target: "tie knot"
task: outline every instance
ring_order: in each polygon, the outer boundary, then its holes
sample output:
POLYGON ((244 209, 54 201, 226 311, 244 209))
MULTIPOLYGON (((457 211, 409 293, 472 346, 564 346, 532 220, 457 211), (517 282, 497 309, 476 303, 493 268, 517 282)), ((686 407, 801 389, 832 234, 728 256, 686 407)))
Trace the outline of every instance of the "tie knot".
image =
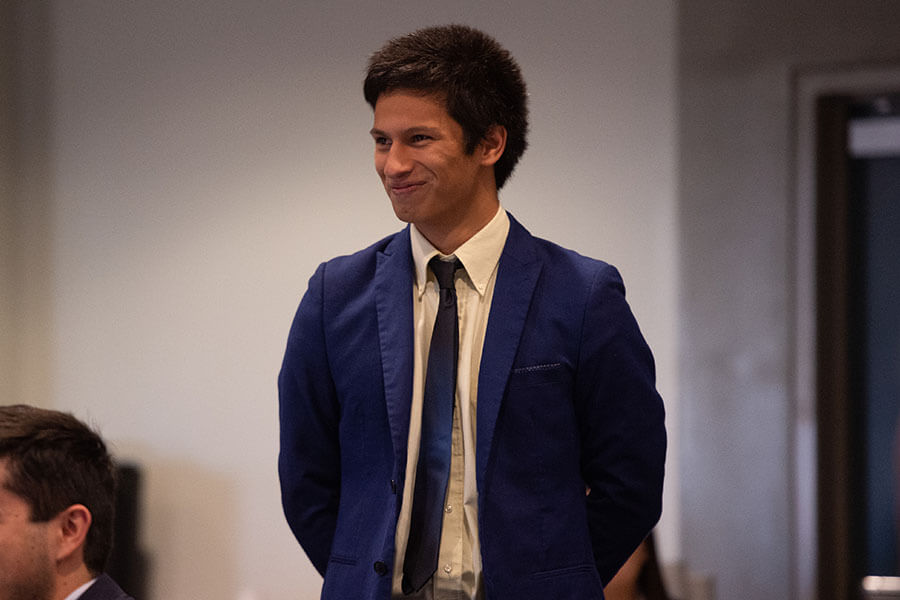
POLYGON ((462 266, 458 259, 451 261, 442 261, 437 255, 430 260, 429 265, 436 278, 441 289, 455 289, 454 282, 454 274, 456 270, 462 266))

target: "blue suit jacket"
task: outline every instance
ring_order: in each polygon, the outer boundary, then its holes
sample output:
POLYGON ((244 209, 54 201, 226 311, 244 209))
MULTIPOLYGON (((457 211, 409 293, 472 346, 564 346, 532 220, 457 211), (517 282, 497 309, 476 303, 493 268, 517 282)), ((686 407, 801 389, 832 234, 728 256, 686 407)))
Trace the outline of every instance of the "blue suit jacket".
MULTIPOLYGON (((662 402, 655 389, 653 359, 626 302, 622 282, 615 268, 532 236, 513 219, 500 262, 484 345, 478 386, 476 464, 479 530, 486 597, 491 600, 602 599, 602 588, 657 521, 660 513, 666 439, 662 402)), ((279 379, 281 442, 279 466, 284 511, 292 530, 324 580, 322 599, 390 599, 395 530, 404 486, 413 368, 413 269, 408 228, 357 253, 322 263, 312 277, 293 322, 279 379)))

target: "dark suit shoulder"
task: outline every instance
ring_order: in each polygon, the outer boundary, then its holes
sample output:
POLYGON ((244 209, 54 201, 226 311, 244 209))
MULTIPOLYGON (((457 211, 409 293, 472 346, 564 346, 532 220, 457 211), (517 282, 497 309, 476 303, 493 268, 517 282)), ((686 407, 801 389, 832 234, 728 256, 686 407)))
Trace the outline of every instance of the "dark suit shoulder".
POLYGON ((407 273, 410 278, 413 274, 411 267, 411 248, 409 238, 409 229, 406 228, 352 254, 335 257, 321 264, 312 279, 318 279, 317 284, 324 298, 327 298, 332 308, 340 307, 345 303, 366 296, 369 289, 375 285, 376 274, 379 264, 388 262, 399 268, 399 273, 407 273))
POLYGON ((618 270, 612 265, 602 260, 586 256, 548 240, 532 235, 510 215, 511 225, 508 247, 517 249, 514 256, 523 262, 537 260, 550 267, 543 275, 559 281, 568 287, 580 284, 591 286, 594 282, 609 283, 620 286, 622 280, 618 270))
POLYGON ((365 270, 374 269, 379 254, 389 254, 402 251, 410 252, 409 233, 407 228, 383 238, 365 248, 350 254, 337 256, 324 262, 322 266, 329 275, 351 276, 365 270))
POLYGON ((605 261, 583 255, 576 251, 559 245, 551 241, 540 238, 534 238, 539 246, 544 257, 551 260, 554 264, 569 265, 574 269, 588 273, 593 274, 599 271, 603 271, 614 267, 605 261))
POLYGON ((105 574, 101 574, 97 579, 82 595, 79 600, 135 600, 125 593, 112 578, 105 574))

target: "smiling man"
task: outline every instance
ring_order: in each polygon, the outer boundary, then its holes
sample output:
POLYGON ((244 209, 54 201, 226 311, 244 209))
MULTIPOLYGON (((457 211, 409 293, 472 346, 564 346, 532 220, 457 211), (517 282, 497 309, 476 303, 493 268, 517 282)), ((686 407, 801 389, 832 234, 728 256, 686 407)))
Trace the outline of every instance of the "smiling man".
POLYGON ((359 252, 323 263, 312 277, 292 325, 279 378, 281 441, 279 464, 284 511, 293 532, 324 579, 323 599, 600 599, 603 588, 655 524, 660 514, 666 439, 662 401, 656 391, 653 358, 626 303, 621 279, 615 268, 532 236, 500 206, 498 194, 527 146, 526 88, 517 63, 493 38, 465 26, 426 28, 388 42, 370 59, 363 94, 372 108, 375 167, 398 218, 409 226, 359 252))

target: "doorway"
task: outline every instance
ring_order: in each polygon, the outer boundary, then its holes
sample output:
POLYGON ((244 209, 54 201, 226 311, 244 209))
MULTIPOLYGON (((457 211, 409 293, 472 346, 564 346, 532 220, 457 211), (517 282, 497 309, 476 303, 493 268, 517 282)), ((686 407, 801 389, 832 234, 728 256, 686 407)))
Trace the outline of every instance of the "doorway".
POLYGON ((820 598, 851 599, 862 598, 864 576, 900 577, 898 509, 900 478, 898 459, 898 424, 900 420, 900 88, 894 92, 860 95, 835 94, 821 95, 816 102, 816 234, 815 255, 816 351, 816 391, 818 544, 817 585, 820 598))

